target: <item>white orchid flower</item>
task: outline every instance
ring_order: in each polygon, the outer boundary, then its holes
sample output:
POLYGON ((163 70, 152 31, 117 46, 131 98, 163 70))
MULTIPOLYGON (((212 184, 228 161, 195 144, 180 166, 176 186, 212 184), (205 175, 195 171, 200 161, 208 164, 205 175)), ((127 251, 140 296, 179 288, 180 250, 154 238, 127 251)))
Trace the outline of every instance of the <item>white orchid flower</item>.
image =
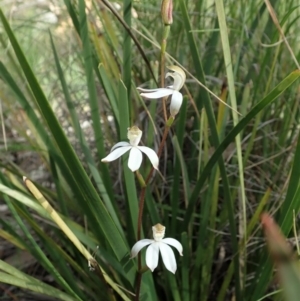
POLYGON ((145 146, 138 146, 142 135, 142 131, 136 126, 132 126, 134 127, 128 128, 128 132, 127 136, 130 142, 120 142, 114 145, 111 150, 110 154, 101 160, 103 162, 110 162, 116 160, 130 150, 128 162, 128 166, 131 170, 133 172, 139 169, 141 165, 142 161, 142 152, 147 155, 153 166, 153 168, 158 169, 159 160, 157 155, 155 151, 145 146))
POLYGON ((158 263, 159 256, 159 252, 161 253, 162 259, 165 266, 169 271, 175 274, 177 267, 176 261, 173 250, 169 245, 170 245, 176 248, 181 256, 183 256, 182 251, 183 253, 183 248, 180 242, 172 238, 163 238, 165 233, 165 227, 160 224, 156 224, 156 225, 152 227, 153 235, 154 240, 148 239, 143 239, 137 242, 133 247, 131 251, 131 258, 136 257, 140 250, 145 247, 149 245, 146 252, 146 264, 152 272, 157 267, 158 263))
POLYGON ((184 84, 186 79, 186 75, 184 71, 179 67, 177 66, 171 66, 166 68, 174 72, 167 72, 166 74, 166 78, 170 76, 174 79, 174 84, 166 88, 148 89, 136 88, 143 93, 139 94, 143 97, 150 99, 156 99, 172 95, 171 99, 170 108, 170 113, 172 117, 176 117, 175 116, 179 111, 182 104, 183 97, 181 93, 179 91, 182 87, 184 84))

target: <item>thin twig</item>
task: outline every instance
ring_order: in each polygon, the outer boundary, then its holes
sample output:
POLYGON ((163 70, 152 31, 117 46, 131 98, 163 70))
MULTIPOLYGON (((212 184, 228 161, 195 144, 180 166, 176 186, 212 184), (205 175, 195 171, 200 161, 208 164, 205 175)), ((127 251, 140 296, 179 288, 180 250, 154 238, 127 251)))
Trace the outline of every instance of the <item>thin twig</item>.
POLYGON ((287 47, 297 67, 297 69, 300 69, 300 66, 297 59, 295 55, 286 38, 282 28, 281 27, 277 17, 275 11, 272 6, 269 0, 265 0, 265 5, 266 3, 267 8, 272 19, 279 32, 279 33, 287 47))
POLYGON ((111 3, 106 0, 99 0, 99 2, 103 2, 105 5, 112 13, 122 25, 128 33, 134 42, 144 60, 151 75, 157 86, 158 88, 158 83, 156 79, 150 63, 145 53, 137 39, 132 32, 131 28, 127 25, 123 19, 116 10, 111 3))

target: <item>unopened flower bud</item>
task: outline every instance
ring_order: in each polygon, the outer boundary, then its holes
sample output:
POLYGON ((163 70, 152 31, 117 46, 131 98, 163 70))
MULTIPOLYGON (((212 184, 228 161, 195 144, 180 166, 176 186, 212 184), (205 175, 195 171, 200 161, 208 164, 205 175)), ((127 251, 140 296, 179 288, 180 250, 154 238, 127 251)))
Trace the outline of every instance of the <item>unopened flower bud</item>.
POLYGON ((171 25, 173 22, 172 14, 173 12, 173 0, 162 0, 161 11, 162 18, 164 25, 171 25))

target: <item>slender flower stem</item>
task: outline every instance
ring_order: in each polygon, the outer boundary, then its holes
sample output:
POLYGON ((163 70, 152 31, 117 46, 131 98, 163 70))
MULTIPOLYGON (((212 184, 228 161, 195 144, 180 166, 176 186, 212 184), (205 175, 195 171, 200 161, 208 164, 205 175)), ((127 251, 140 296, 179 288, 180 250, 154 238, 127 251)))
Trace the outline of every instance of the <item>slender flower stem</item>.
MULTIPOLYGON (((161 57, 160 64, 161 80, 160 84, 163 89, 165 85, 165 80, 164 76, 165 72, 165 55, 167 43, 167 39, 170 31, 170 25, 165 25, 164 28, 163 36, 161 44, 161 57)), ((166 102, 167 97, 164 97, 163 100, 163 109, 164 117, 165 121, 167 121, 167 117, 166 102)))
MULTIPOLYGON (((140 291, 141 287, 142 273, 138 269, 136 284, 136 290, 135 301, 139 301, 140 291)), ((140 270, 141 264, 141 251, 138 255, 138 266, 140 270)))
MULTIPOLYGON (((139 207, 138 222, 137 238, 138 242, 141 238, 141 232, 142 218, 144 206, 145 195, 146 189, 147 186, 146 186, 142 188, 140 195, 139 207)), ((139 267, 139 271, 141 269, 140 265, 139 267)))
POLYGON ((137 178, 140 184, 141 188, 145 188, 146 187, 146 183, 143 177, 139 172, 139 170, 137 170, 136 173, 137 178))
MULTIPOLYGON (((145 181, 143 179, 139 172, 137 170, 136 174, 139 180, 139 182, 141 178, 143 182, 139 183, 143 183, 142 188, 140 195, 139 202, 139 208, 137 234, 137 240, 139 241, 141 239, 141 235, 142 221, 144 207, 146 190, 148 184, 152 176, 154 169, 153 167, 152 167, 145 181)), ((139 301, 140 290, 141 288, 142 271, 141 252, 139 252, 138 255, 138 271, 136 283, 136 294, 135 301, 139 301)), ((159 147, 158 154, 159 159, 161 155, 164 147, 167 136, 175 118, 171 116, 167 121, 163 136, 159 147)))
MULTIPOLYGON (((142 219, 144 204, 146 189, 154 170, 154 168, 152 167, 145 181, 143 179, 139 172, 136 173, 139 179, 140 182, 141 178, 143 180, 139 183, 142 183, 142 189, 140 195, 138 222, 138 224, 137 240, 141 240, 141 229, 142 219)), ((166 139, 171 126, 175 118, 171 116, 167 121, 163 136, 159 147, 158 154, 157 153, 159 159, 161 156, 166 139)))

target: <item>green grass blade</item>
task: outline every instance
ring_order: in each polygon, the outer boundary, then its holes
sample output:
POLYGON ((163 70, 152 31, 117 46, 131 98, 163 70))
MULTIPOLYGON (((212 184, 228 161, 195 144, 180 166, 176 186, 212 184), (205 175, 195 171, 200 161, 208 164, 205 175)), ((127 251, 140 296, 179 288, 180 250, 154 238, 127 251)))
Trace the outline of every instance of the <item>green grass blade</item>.
POLYGON ((289 75, 280 83, 264 98, 255 106, 251 109, 247 115, 234 127, 220 144, 212 156, 202 172, 202 173, 196 184, 193 192, 191 196, 185 219, 188 221, 189 220, 198 197, 199 193, 205 182, 210 173, 210 171, 217 162, 219 158, 228 146, 234 139, 238 133, 244 129, 248 125, 249 121, 257 115, 261 111, 273 102, 287 89, 300 77, 300 71, 294 71, 289 75))
MULTIPOLYGON (((131 42, 131 37, 127 30, 124 30, 123 39, 124 37, 123 46, 123 81, 125 86, 127 90, 127 99, 129 100, 131 97, 131 74, 132 70, 131 55, 132 51, 131 42)), ((123 0, 123 18, 129 29, 131 28, 131 19, 132 1, 130 0, 123 0)), ((129 109, 129 114, 131 111, 131 107, 130 103, 128 103, 129 109)))
POLYGON ((56 167, 55 161, 51 155, 49 157, 50 166, 53 177, 53 182, 54 182, 57 194, 57 198, 59 203, 60 209, 62 213, 63 214, 67 216, 68 215, 68 211, 66 202, 64 198, 62 189, 60 181, 59 174, 56 167))
MULTIPOLYGON (((114 200, 111 188, 108 192, 105 187, 101 177, 96 167, 96 163, 92 156, 91 151, 86 140, 84 135, 81 129, 78 116, 75 110, 66 82, 58 57, 52 37, 51 38, 51 44, 53 52, 57 70, 67 104, 71 117, 76 135, 80 143, 91 173, 94 179, 98 189, 107 208, 115 223, 119 229, 120 233, 122 233, 122 228, 118 217, 116 211, 114 204, 114 200)), ((109 188, 111 186, 108 184, 109 188)))
MULTIPOLYGON (((0 282, 9 284, 16 287, 20 287, 34 292, 40 293, 47 296, 58 299, 58 300, 69 301, 77 301, 82 299, 75 298, 53 287, 24 274, 22 278, 18 278, 14 275, 10 275, 6 273, 0 272, 0 282)), ((0 261, 0 269, 3 269, 3 261, 0 261)), ((10 267, 6 270, 10 271, 10 267)))
MULTIPOLYGON (((235 82, 232 63, 231 53, 228 35, 228 31, 227 26, 223 0, 215 1, 218 18, 223 51, 225 65, 226 67, 227 80, 229 88, 229 92, 231 105, 234 110, 232 110, 233 121, 233 125, 236 126, 239 120, 237 112, 237 104, 235 90, 235 82)), ((239 175, 239 194, 241 197, 240 204, 242 219, 242 224, 239 228, 244 232, 248 231, 247 230, 246 199, 244 179, 244 172, 242 152, 241 137, 239 133, 235 138, 237 155, 239 175)), ((240 279, 243 287, 244 287, 245 283, 245 279, 240 279)), ((244 257, 243 260, 246 261, 246 249, 243 253, 244 257)), ((242 275, 246 275, 244 270, 242 275)), ((247 236, 244 236, 245 241, 247 236)))
POLYGON ((189 240, 186 232, 183 232, 181 236, 181 240, 183 247, 184 252, 182 260, 182 290, 181 297, 182 295, 182 300, 186 301, 190 301, 190 283, 189 279, 190 269, 190 255, 191 257, 190 251, 189 240))
MULTIPOLYGON (((123 171, 126 191, 129 208, 129 218, 131 221, 131 235, 130 235, 132 244, 134 242, 137 234, 138 207, 138 200, 137 195, 134 175, 128 167, 127 159, 123 155, 122 159, 123 171)), ((120 116, 119 114, 120 126, 120 141, 127 141, 127 128, 131 127, 130 122, 128 101, 127 97, 128 93, 124 84, 121 79, 119 82, 119 108, 120 116)))
POLYGON ((117 91, 117 87, 115 85, 111 84, 110 80, 104 67, 102 63, 98 66, 99 74, 103 87, 105 90, 105 92, 110 102, 111 107, 114 117, 115 119, 116 117, 116 127, 119 128, 120 121, 119 114, 117 91))
MULTIPOLYGON (((77 198, 80 199, 80 203, 82 208, 86 214, 101 242, 101 232, 104 235, 117 259, 121 260, 129 254, 128 246, 126 244, 117 228, 114 224, 91 182, 63 131, 43 92, 26 59, 8 23, 1 10, 0 12, 0 18, 3 24, 22 69, 35 97, 42 115, 48 126, 58 146, 69 169, 70 175, 70 180, 74 181, 72 187, 77 198)), ((133 265, 128 265, 130 266, 127 270, 131 282, 133 283, 133 265)))
MULTIPOLYGON (((180 195, 178 190, 180 183, 180 163, 178 155, 177 156, 174 166, 173 176, 171 201, 172 203, 172 214, 171 229, 170 234, 171 232, 173 236, 177 233, 177 218, 180 201, 179 199, 179 195, 180 195)), ((179 146, 179 150, 180 148, 182 151, 184 136, 184 131, 186 122, 187 110, 187 101, 183 101, 182 107, 181 107, 179 115, 179 120, 176 125, 176 134, 179 146)))
MULTIPOLYGON (((79 3, 80 32, 83 48, 83 53, 84 65, 88 89, 90 106, 92 123, 94 131, 95 141, 98 152, 98 157, 103 159, 106 155, 104 145, 104 141, 99 115, 99 110, 95 79, 93 68, 94 66, 93 62, 94 54, 91 45, 89 35, 87 17, 85 11, 86 8, 84 0, 80 0, 79 3)), ((112 186, 110 179, 107 165, 101 165, 102 174, 103 176, 102 178, 105 183, 105 185, 109 190, 112 186)), ((112 195, 112 192, 109 193, 112 195)))
POLYGON ((51 144, 51 140, 45 129, 45 124, 38 118, 34 109, 30 104, 28 100, 25 96, 12 76, 0 60, 0 76, 3 81, 9 86, 17 97, 17 99, 22 108, 26 113, 32 125, 32 126, 36 128, 36 133, 39 134, 44 144, 44 146, 41 145, 41 152, 46 149, 46 145, 51 144))
POLYGON ((175 135, 172 139, 172 142, 178 158, 180 164, 182 175, 184 200, 186 206, 187 208, 189 197, 190 199, 190 184, 187 169, 187 167, 185 163, 183 154, 182 153, 182 149, 179 144, 178 140, 176 136, 175 135))
MULTIPOLYGON (((287 237, 292 229, 293 224, 292 222, 293 218, 293 214, 298 214, 300 210, 300 179, 299 175, 300 153, 300 136, 298 133, 298 138, 293 165, 292 172, 289 184, 288 190, 280 215, 279 221, 278 223, 284 235, 287 237)), ((261 260, 260 268, 256 270, 256 280, 259 276, 260 282, 256 283, 251 287, 252 291, 251 298, 248 300, 255 300, 262 296, 265 292, 267 286, 271 280, 272 268, 270 261, 266 261, 267 256, 263 256, 261 260)))
POLYGON ((58 271, 44 253, 41 249, 40 247, 34 239, 32 235, 27 228, 23 222, 23 221, 17 212, 13 204, 9 201, 7 196, 3 196, 7 199, 7 204, 16 221, 26 237, 30 243, 30 250, 32 253, 39 261, 43 266, 54 278, 68 293, 79 300, 82 300, 73 290, 66 281, 60 274, 58 271))
MULTIPOLYGON (((230 223, 230 230, 233 252, 236 256, 235 255, 233 259, 235 263, 234 265, 235 269, 235 286, 236 298, 240 300, 241 298, 240 284, 239 265, 238 247, 237 238, 236 223, 235 219, 234 208, 231 198, 230 190, 224 162, 222 157, 219 157, 218 159, 221 177, 222 177, 223 183, 224 196, 229 219, 230 223)), ((183 0, 180 0, 180 6, 183 16, 185 29, 188 36, 188 40, 192 58, 194 63, 197 77, 199 81, 205 85, 205 79, 202 66, 199 55, 193 35, 188 13, 187 11, 186 4, 183 0)), ((202 89, 200 92, 199 97, 203 101, 207 116, 211 132, 211 138, 214 146, 216 149, 219 145, 219 136, 217 130, 216 123, 212 107, 210 98, 207 91, 202 89)), ((184 228, 186 230, 190 219, 185 219, 184 228)))

